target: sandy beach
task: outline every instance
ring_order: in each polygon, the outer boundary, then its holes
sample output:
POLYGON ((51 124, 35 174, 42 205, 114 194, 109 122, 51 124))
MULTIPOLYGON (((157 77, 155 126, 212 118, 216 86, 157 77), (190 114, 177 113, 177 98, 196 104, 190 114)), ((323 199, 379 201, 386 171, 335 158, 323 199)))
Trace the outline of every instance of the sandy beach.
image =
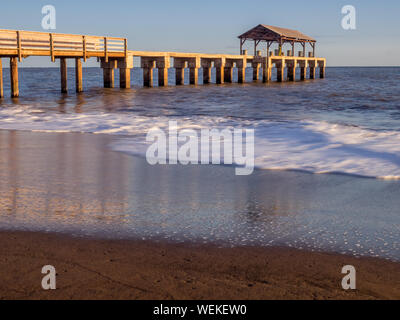
POLYGON ((0 232, 0 299, 7 299, 262 299, 400 299, 400 264, 377 259, 365 258, 360 259, 342 255, 310 252, 284 248, 218 248, 211 246, 192 246, 140 241, 123 241, 74 238, 62 235, 26 232, 0 232), (346 264, 353 264, 357 270, 357 290, 344 291, 341 287, 341 267, 346 264), (41 268, 47 264, 53 264, 57 272, 57 290, 44 291, 41 287, 41 268))
MULTIPOLYGON (((383 187, 388 203, 397 201, 397 188, 391 194, 387 189, 391 184, 347 177, 306 175, 302 173, 257 172, 246 180, 236 179, 232 168, 220 166, 148 166, 143 159, 113 151, 110 147, 115 140, 112 136, 74 133, 37 133, 18 131, 0 131, 0 213, 1 230, 0 235, 0 298, 5 299, 400 299, 400 263, 379 258, 358 257, 337 253, 347 248, 332 232, 341 233, 343 227, 334 220, 326 221, 317 214, 322 208, 309 217, 300 211, 306 202, 316 204, 317 198, 323 203, 338 204, 342 196, 334 197, 331 190, 340 186, 347 189, 348 197, 355 184, 367 190, 371 188, 371 195, 353 204, 366 213, 370 203, 383 187), (45 291, 41 289, 41 268, 46 264, 55 265, 57 272, 57 290, 45 291), (357 269, 357 290, 344 291, 341 287, 341 267, 351 264, 357 269), (314 242, 298 244, 298 249, 288 247, 303 238, 308 229, 317 232, 314 242), (328 234, 327 243, 337 240, 337 249, 326 247, 316 248, 328 234), (278 239, 286 235, 285 241, 270 243, 269 237, 278 239), (319 184, 319 195, 310 191, 319 184)), ((396 257, 396 243, 389 236, 386 248, 394 247, 388 253, 396 257)), ((364 246, 372 240, 367 237, 358 236, 364 246)), ((369 226, 371 217, 367 214, 364 219, 369 226)), ((312 207, 306 207, 304 212, 312 212, 312 207)), ((364 254, 359 247, 359 256, 364 254)))

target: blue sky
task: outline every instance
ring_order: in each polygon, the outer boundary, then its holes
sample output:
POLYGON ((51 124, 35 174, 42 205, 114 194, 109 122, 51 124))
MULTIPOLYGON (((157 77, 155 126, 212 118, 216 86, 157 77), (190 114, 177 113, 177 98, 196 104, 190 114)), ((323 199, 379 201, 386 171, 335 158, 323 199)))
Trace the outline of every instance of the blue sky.
MULTIPOLYGON (((339 66, 363 65, 368 66, 400 66, 400 1, 396 0, 377 1, 373 0, 324 1, 320 0, 288 0, 284 1, 254 0, 249 1, 221 0, 183 1, 179 0, 155 1, 127 1, 49 0, 45 1, 27 0, 14 0, 0 3, 0 28, 42 31, 41 22, 43 16, 41 12, 42 6, 49 4, 55 5, 57 16, 57 28, 54 32, 128 37, 129 49, 138 50, 238 53, 239 49, 238 35, 261 23, 296 29, 317 39, 317 55, 327 57, 328 65, 339 66), (341 7, 349 4, 355 6, 357 13, 357 30, 343 30, 341 26, 341 7)), ((22 66, 53 65, 45 58, 28 58, 22 66)), ((90 63, 95 65, 95 59, 90 63)))

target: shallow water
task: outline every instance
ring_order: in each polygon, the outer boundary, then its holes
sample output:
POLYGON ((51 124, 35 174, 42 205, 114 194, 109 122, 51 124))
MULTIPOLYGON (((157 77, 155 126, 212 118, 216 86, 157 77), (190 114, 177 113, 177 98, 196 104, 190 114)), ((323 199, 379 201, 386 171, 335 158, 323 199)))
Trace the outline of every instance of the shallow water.
POLYGON ((400 261, 400 182, 389 181, 340 175, 317 175, 294 171, 257 170, 250 176, 235 176, 233 167, 204 165, 161 165, 151 166, 142 158, 111 151, 109 146, 117 138, 111 135, 94 135, 74 133, 34 133, 0 130, 0 229, 38 230, 52 232, 65 232, 79 236, 97 236, 115 238, 133 238, 180 242, 218 243, 224 246, 253 245, 280 245, 313 250, 321 250, 352 254, 358 256, 373 256, 400 261))

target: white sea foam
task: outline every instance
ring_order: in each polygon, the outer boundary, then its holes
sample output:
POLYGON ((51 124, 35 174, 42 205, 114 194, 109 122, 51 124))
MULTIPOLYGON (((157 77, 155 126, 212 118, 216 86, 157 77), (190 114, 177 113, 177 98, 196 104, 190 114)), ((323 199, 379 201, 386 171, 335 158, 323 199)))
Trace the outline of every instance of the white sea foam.
POLYGON ((315 173, 336 172, 389 179, 400 179, 400 132, 394 131, 379 132, 357 127, 335 124, 319 121, 283 122, 236 120, 204 116, 172 118, 163 116, 157 117, 149 117, 139 116, 128 113, 68 113, 68 114, 44 112, 27 108, 12 108, 0 108, 0 129, 9 129, 54 132, 85 132, 122 135, 130 135, 121 139, 111 146, 115 150, 140 155, 144 155, 147 148, 145 135, 150 128, 155 127, 167 130, 169 120, 177 120, 179 127, 196 129, 207 128, 255 128, 255 161, 256 167, 266 169, 288 169, 303 170, 315 173))

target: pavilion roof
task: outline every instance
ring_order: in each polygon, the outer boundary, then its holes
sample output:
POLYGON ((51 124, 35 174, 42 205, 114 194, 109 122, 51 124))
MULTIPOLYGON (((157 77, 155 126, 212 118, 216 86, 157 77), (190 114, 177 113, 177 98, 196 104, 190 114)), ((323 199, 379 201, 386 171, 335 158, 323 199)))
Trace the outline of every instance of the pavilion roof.
POLYGON ((253 28, 239 36, 239 38, 244 39, 258 40, 267 41, 278 41, 282 40, 284 41, 307 42, 316 42, 316 40, 296 30, 267 25, 261 24, 253 28))

